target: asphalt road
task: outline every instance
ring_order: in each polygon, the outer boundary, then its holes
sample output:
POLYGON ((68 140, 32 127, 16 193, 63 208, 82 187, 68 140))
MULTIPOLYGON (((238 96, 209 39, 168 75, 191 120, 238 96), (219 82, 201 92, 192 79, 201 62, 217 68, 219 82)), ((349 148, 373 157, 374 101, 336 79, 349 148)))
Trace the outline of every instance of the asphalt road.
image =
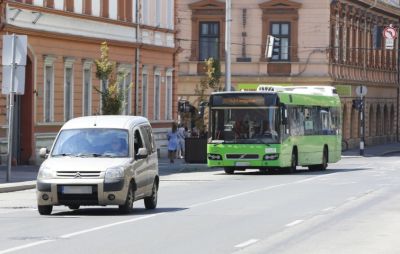
POLYGON ((398 234, 400 230, 400 157, 396 156, 386 157, 346 157, 336 164, 331 164, 326 172, 300 171, 294 174, 264 174, 254 171, 226 175, 219 170, 166 175, 161 178, 158 208, 154 211, 145 211, 142 200, 135 203, 135 209, 130 215, 120 215, 116 207, 85 207, 77 211, 72 211, 65 207, 55 207, 51 216, 40 216, 37 211, 34 190, 0 194, 0 253, 175 253, 342 253, 400 253, 398 234))

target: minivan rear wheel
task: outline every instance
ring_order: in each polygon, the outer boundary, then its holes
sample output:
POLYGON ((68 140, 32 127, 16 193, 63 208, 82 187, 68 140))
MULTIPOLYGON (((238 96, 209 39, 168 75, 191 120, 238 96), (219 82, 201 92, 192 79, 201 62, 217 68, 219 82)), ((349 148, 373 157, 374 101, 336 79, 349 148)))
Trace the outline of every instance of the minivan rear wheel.
POLYGON ((123 205, 119 205, 119 211, 122 213, 129 213, 131 212, 133 208, 134 198, 134 192, 132 184, 130 184, 127 194, 126 200, 124 204, 123 205))
POLYGON ((53 207, 52 205, 38 205, 38 210, 40 215, 50 215, 52 211, 53 207))
POLYGON ((155 209, 157 205, 158 195, 158 185, 155 181, 152 188, 152 195, 148 197, 144 198, 144 202, 146 210, 147 209, 155 209))

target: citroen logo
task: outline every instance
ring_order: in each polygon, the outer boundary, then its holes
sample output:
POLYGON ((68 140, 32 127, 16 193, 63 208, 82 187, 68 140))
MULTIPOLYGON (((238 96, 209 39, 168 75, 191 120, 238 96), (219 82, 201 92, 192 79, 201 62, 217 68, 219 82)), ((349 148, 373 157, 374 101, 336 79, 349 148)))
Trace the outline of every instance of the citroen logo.
POLYGON ((75 178, 80 178, 81 176, 80 172, 77 172, 74 177, 75 178))

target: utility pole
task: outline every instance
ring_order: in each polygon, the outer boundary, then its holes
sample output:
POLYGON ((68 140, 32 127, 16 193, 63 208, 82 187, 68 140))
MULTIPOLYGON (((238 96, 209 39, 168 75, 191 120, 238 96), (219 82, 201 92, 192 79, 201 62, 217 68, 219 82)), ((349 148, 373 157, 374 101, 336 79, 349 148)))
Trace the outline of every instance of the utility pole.
POLYGON ((135 58, 135 102, 134 115, 138 115, 139 113, 139 106, 138 102, 139 96, 139 82, 140 62, 140 45, 141 41, 140 30, 140 22, 141 16, 140 18, 141 9, 141 5, 139 0, 137 0, 136 3, 135 22, 136 20, 136 34, 135 32, 136 40, 136 45, 137 43, 135 58))
POLYGON ((226 0, 226 4, 225 25, 225 90, 227 91, 231 91, 231 24, 232 20, 231 15, 231 0, 226 0))

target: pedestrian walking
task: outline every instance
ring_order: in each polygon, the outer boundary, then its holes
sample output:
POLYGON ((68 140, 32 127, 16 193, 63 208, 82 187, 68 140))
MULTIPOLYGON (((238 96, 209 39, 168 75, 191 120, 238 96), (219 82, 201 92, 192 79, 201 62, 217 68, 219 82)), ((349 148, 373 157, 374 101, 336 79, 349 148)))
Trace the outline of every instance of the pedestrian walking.
POLYGON ((176 152, 178 148, 178 136, 177 125, 174 121, 174 123, 172 123, 172 127, 170 131, 169 130, 167 134, 168 144, 168 157, 170 161, 170 163, 174 163, 174 160, 176 156, 176 152))
POLYGON ((178 158, 182 159, 184 158, 185 148, 185 139, 187 135, 186 132, 186 130, 183 124, 180 124, 178 130, 178 158))

